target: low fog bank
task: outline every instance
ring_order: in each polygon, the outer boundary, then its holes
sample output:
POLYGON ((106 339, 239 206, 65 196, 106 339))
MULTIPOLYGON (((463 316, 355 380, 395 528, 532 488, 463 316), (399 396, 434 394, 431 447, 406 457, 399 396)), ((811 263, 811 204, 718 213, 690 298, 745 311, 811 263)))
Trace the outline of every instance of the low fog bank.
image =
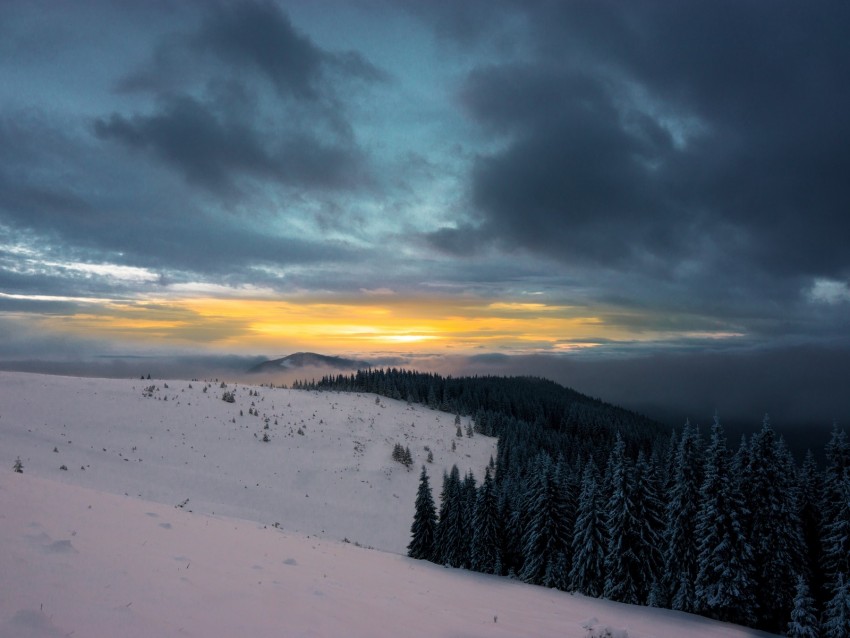
POLYGON ((149 375, 154 379, 170 379, 217 378, 231 381, 239 381, 248 376, 246 371, 264 360, 264 357, 248 356, 184 356, 150 355, 145 356, 129 355, 117 355, 75 359, 0 360, 0 370, 69 376, 104 378, 137 378, 149 375))
POLYGON ((800 346, 788 348, 741 351, 651 354, 626 358, 602 358, 559 356, 488 356, 473 358, 454 369, 457 374, 527 374, 545 377, 583 393, 639 412, 679 429, 687 419, 701 426, 707 433, 716 411, 731 441, 737 442, 741 434, 757 431, 767 413, 773 426, 798 453, 808 448, 819 451, 827 441, 834 421, 846 428, 850 423, 850 349, 800 346))
MULTIPOLYGON (((376 367, 401 367, 450 375, 528 375, 545 377, 583 393, 644 414, 677 429, 688 419, 708 430, 716 411, 733 442, 742 434, 757 431, 767 413, 774 427, 798 453, 806 448, 821 449, 828 438, 833 422, 845 427, 850 423, 850 348, 801 347, 740 351, 645 354, 622 358, 566 355, 507 355, 493 354, 474 356, 358 354, 376 367)), ((247 371, 267 358, 259 356, 99 356, 83 360, 0 360, 0 369, 77 376, 127 378, 150 375, 154 378, 215 378, 244 383, 270 383, 291 385, 295 380, 318 379, 327 374, 346 374, 354 371, 309 366, 259 374, 247 371)))

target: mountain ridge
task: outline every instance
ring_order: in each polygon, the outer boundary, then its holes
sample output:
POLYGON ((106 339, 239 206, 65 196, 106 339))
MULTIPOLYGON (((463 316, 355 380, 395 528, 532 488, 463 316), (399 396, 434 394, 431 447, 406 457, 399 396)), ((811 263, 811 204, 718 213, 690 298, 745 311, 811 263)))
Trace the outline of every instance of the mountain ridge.
POLYGON ((341 370, 353 370, 370 368, 372 364, 368 361, 344 358, 339 356, 324 355, 312 352, 297 352, 286 356, 265 361, 250 368, 248 373, 259 373, 281 371, 287 371, 307 367, 326 367, 341 370))

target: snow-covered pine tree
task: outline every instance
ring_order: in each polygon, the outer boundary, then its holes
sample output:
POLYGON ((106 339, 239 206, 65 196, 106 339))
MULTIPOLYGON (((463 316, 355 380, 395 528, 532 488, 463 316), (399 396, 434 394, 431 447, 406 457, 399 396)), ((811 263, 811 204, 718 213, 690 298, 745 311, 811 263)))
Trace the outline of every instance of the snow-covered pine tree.
POLYGON ((496 573, 501 563, 500 556, 500 547, 498 509, 498 503, 495 485, 488 467, 485 471, 485 478, 477 493, 476 502, 472 522, 472 539, 470 557, 471 569, 481 572, 492 574, 496 573))
POLYGON ((803 576, 798 575, 794 603, 786 633, 789 638, 819 638, 819 627, 813 598, 809 595, 809 588, 803 576))
MULTIPOLYGON (((541 452, 532 465, 532 475, 526 496, 528 523, 523 532, 522 540, 523 550, 523 566, 519 576, 525 582, 543 584, 548 569, 552 571, 559 553, 566 554, 571 539, 572 531, 568 526, 569 516, 566 497, 557 476, 556 467, 546 453, 541 452)), ((557 580, 562 576, 550 572, 550 577, 557 580)))
POLYGON ((702 457, 701 442, 697 429, 686 421, 678 446, 670 479, 670 491, 667 495, 666 523, 664 536, 665 550, 664 584, 672 609, 695 612, 695 600, 694 585, 698 571, 698 560, 696 544, 696 524, 699 507, 702 478, 702 457))
POLYGON ((598 470, 591 456, 584 467, 571 546, 573 559, 569 579, 569 588, 587 595, 597 597, 602 596, 604 585, 604 568, 607 539, 603 514, 603 501, 600 490, 598 470))
POLYGON ((444 475, 443 487, 441 494, 440 514, 437 528, 436 539, 435 562, 454 567, 462 567, 466 561, 467 546, 464 516, 465 500, 458 468, 455 464, 448 475, 444 475))
POLYGON ((825 578, 824 570, 820 568, 823 555, 821 534, 823 521, 821 508, 824 490, 822 476, 818 469, 814 454, 810 448, 806 454, 797 478, 799 502, 799 516, 802 527, 804 549, 805 553, 804 560, 805 578, 808 584, 809 590, 815 598, 822 598, 821 594, 824 588, 825 578))
POLYGON ((828 586, 834 588, 839 573, 850 574, 850 445, 845 431, 834 426, 831 438, 825 449, 827 462, 824 474, 823 499, 821 508, 822 522, 823 570, 827 579, 828 586))
POLYGON ((839 573, 836 578, 836 583, 833 596, 827 604, 823 616, 821 626, 821 638, 847 638, 850 634, 850 589, 843 573, 839 573))
POLYGON ((776 437, 766 415, 761 431, 752 438, 750 465, 745 475, 751 520, 751 535, 755 570, 754 585, 759 613, 758 626, 773 631, 781 631, 785 627, 792 608, 796 575, 804 572, 803 566, 802 527, 799 519, 795 479, 796 469, 784 442, 776 437))
POLYGON ((411 541, 407 548, 409 557, 424 560, 433 560, 437 521, 435 505, 427 473, 423 464, 416 498, 414 519, 411 528, 411 541))
POLYGON ((606 474, 609 482, 606 490, 609 496, 605 509, 605 519, 608 541, 605 563, 605 582, 603 594, 605 598, 630 604, 640 604, 646 601, 641 589, 642 577, 642 565, 636 551, 641 543, 641 525, 635 515, 633 473, 633 468, 625 453, 625 443, 617 431, 615 443, 610 455, 606 474))
POLYGON ((661 549, 664 524, 664 510, 660 497, 660 484, 656 467, 647 460, 641 450, 634 467, 633 490, 634 515, 638 525, 638 543, 634 550, 637 560, 642 566, 638 587, 641 604, 647 604, 654 584, 660 581, 663 571, 664 561, 661 549))
POLYGON ((463 553, 461 566, 465 568, 470 568, 471 564, 471 550, 473 530, 472 526, 477 498, 477 487, 475 477, 470 469, 465 476, 462 485, 463 511, 462 515, 464 528, 463 539, 463 553))
POLYGON ((725 436, 719 420, 715 415, 710 442, 705 456, 704 477, 700 494, 700 506, 696 528, 696 539, 698 546, 698 572, 695 586, 696 608, 699 613, 717 619, 746 625, 755 621, 755 607, 753 573, 753 551, 744 529, 745 506, 738 482, 730 471, 731 460, 728 453, 725 436))

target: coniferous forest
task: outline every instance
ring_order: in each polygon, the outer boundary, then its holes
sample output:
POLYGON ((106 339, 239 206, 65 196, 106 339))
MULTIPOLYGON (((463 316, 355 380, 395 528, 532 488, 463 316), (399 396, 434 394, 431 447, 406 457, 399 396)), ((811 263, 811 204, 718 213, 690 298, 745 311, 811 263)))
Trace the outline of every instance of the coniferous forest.
POLYGON ((632 604, 666 607, 798 637, 846 638, 850 633, 850 447, 846 432, 835 426, 825 451, 825 467, 819 467, 811 450, 799 464, 765 417, 760 430, 738 442, 728 442, 718 417, 706 432, 688 423, 673 433, 656 422, 541 379, 486 377, 456 378, 393 369, 364 371, 295 384, 295 388, 375 393, 470 417, 478 434, 498 437, 497 454, 479 486, 471 473, 462 476, 456 466, 443 475, 438 505, 434 499, 428 474, 422 466, 408 555, 443 565, 518 578, 526 582, 632 604))

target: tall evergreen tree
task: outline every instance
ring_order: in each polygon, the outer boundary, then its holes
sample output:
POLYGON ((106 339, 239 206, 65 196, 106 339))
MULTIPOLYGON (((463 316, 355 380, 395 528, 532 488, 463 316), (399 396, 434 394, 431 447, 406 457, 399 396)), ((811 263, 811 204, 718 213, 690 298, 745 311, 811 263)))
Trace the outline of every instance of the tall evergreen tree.
POLYGON ((759 611, 758 625, 768 630, 781 631, 785 627, 791 611, 797 574, 803 573, 802 527, 799 520, 796 487, 794 480, 796 472, 788 451, 781 439, 777 439, 766 415, 761 431, 752 439, 750 465, 746 475, 752 524, 751 533, 755 570, 754 581, 759 611))
POLYGON ((823 522, 821 506, 822 506, 823 484, 813 452, 810 448, 806 454, 798 475, 799 517, 801 522, 805 555, 804 559, 805 579, 809 584, 809 588, 815 598, 822 600, 825 582, 824 570, 820 568, 823 558, 821 531, 823 522))
POLYGON ((569 576, 569 588, 590 596, 598 597, 602 595, 604 587, 605 559, 607 540, 603 515, 603 501, 599 484, 600 479, 598 470, 591 456, 585 465, 583 473, 572 542, 573 563, 569 576))
POLYGON ((464 521, 464 515, 465 503, 459 471, 455 464, 449 474, 444 476, 441 494, 440 513, 436 534, 435 553, 435 562, 453 567, 463 567, 466 555, 466 543, 464 521))
POLYGON ((694 588, 698 571, 698 558, 695 540, 702 479, 702 461, 701 440, 695 427, 686 422, 680 438, 670 481, 671 490, 668 494, 665 533, 665 557, 664 582, 672 609, 694 612, 696 603, 694 588))
POLYGON ((437 524, 436 509, 427 473, 423 464, 421 472, 419 486, 415 503, 415 511, 414 518, 411 528, 411 540, 407 548, 409 557, 432 561, 434 557, 436 530, 437 524))
POLYGON ((608 542, 605 560, 605 576, 604 597, 612 600, 633 604, 645 603, 645 594, 642 590, 643 577, 642 572, 643 566, 640 561, 637 551, 642 543, 641 535, 641 525, 635 514, 633 475, 631 464, 625 454, 625 444, 618 432, 610 455, 606 475, 608 479, 607 491, 608 497, 605 509, 605 520, 608 542))
POLYGON ((485 477, 477 493, 476 502, 472 522, 472 538, 470 562, 472 569, 483 573, 496 574, 500 572, 501 567, 498 502, 495 485, 488 467, 485 471, 485 477))
POLYGON ((794 601, 794 605, 791 614, 791 619, 788 625, 786 635, 790 638, 818 638, 819 630, 816 612, 814 608, 814 599, 810 596, 808 586, 803 576, 798 576, 794 601))
POLYGON ((698 549, 698 572, 695 586, 696 608, 702 614, 725 621, 747 624, 755 620, 755 609, 753 573, 753 551, 744 529, 745 505, 738 483, 732 475, 725 437, 719 419, 715 417, 709 446, 706 452, 703 481, 700 493, 700 507, 696 529, 698 549))
POLYGON ((663 573, 664 559, 661 549, 664 526, 664 508, 661 501, 660 490, 660 481, 656 467, 647 460, 641 450, 634 468, 633 491, 634 513, 638 528, 638 542, 635 548, 635 555, 642 568, 639 574, 638 591, 641 604, 647 604, 654 585, 660 582, 663 573))
POLYGON ((822 621, 822 638, 847 638, 850 634, 850 589, 843 573, 839 573, 836 578, 836 582, 833 596, 825 608, 822 621))
POLYGON ((477 490, 475 478, 471 470, 465 476, 462 484, 461 495, 462 493, 463 507, 462 518, 464 529, 462 537, 462 561, 459 566, 467 568, 471 568, 471 547, 474 528, 472 527, 477 497, 477 490))
POLYGON ((822 508, 822 521, 823 569, 829 585, 834 588, 838 574, 850 574, 850 445, 846 432, 835 426, 830 440, 825 449, 827 460, 824 477, 822 508))
MULTIPOLYGON (((523 566, 519 576, 526 582, 540 584, 544 582, 548 570, 554 569, 553 563, 557 560, 559 553, 566 554, 572 533, 567 524, 569 517, 566 506, 566 500, 556 475, 555 467, 546 453, 541 453, 535 463, 527 497, 528 524, 523 532, 523 566)), ((550 573, 552 578, 561 577, 550 573)))

